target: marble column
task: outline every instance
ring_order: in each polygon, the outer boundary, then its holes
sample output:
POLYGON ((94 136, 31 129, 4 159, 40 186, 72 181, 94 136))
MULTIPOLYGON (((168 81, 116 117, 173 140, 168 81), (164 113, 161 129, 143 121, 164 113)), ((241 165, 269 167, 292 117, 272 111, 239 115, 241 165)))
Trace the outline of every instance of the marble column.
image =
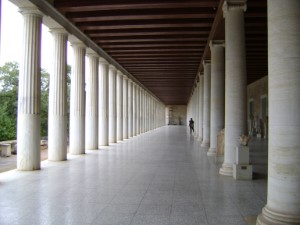
POLYGON ((211 116, 210 144, 210 148, 206 155, 211 156, 216 155, 217 145, 217 136, 220 131, 224 128, 225 116, 225 57, 225 50, 224 41, 210 41, 211 57, 211 116))
POLYGON ((86 149, 93 150, 98 149, 98 116, 99 118, 98 111, 98 90, 99 85, 98 80, 99 76, 98 71, 98 67, 99 62, 98 60, 99 56, 89 48, 87 53, 88 63, 86 78, 86 134, 85 138, 86 144, 85 142, 86 149))
POLYGON ((127 76, 124 76, 123 79, 123 139, 128 139, 128 80, 127 76))
POLYGON ((136 85, 134 82, 132 85, 132 102, 133 114, 132 112, 133 116, 133 124, 132 128, 133 126, 132 133, 133 131, 132 135, 135 136, 136 136, 136 120, 137 114, 136 109, 137 111, 136 104, 136 85))
POLYGON ((132 99, 133 92, 132 90, 133 84, 132 80, 129 79, 128 82, 128 137, 131 138, 133 137, 133 97, 132 99))
POLYGON ((115 67, 111 65, 109 67, 109 143, 116 143, 117 141, 117 132, 116 134, 117 129, 117 125, 116 120, 117 122, 116 111, 116 75, 117 71, 115 67))
POLYGON ((109 65, 107 61, 102 58, 99 58, 99 122, 98 143, 99 147, 104 146, 108 146, 109 144, 109 117, 108 119, 109 113, 109 92, 108 94, 109 88, 108 78, 109 70, 109 65))
POLYGON ((40 68, 41 56, 41 34, 42 14, 36 9, 22 9, 21 7, 20 11, 23 17, 23 44, 21 53, 22 57, 21 59, 19 80, 18 101, 17 134, 18 153, 17 156, 17 169, 26 171, 31 170, 36 170, 40 169, 40 130, 41 125, 40 120, 41 84, 40 82, 41 78, 40 68))
POLYGON ((284 1, 274 0, 268 0, 268 62, 269 74, 268 78, 269 86, 269 108, 268 171, 268 188, 267 205, 262 209, 262 214, 258 216, 257 225, 283 225, 287 224, 292 225, 300 224, 300 137, 300 78, 299 74, 300 68, 300 28, 299 24, 300 18, 300 1, 296 0, 288 0, 284 1))
POLYGON ((72 41, 71 44, 73 51, 74 56, 73 57, 72 69, 71 82, 70 105, 70 131, 69 146, 69 150, 70 154, 85 154, 85 55, 86 51, 85 46, 82 42, 76 41, 72 41))
POLYGON ((211 65, 210 61, 205 61, 203 62, 204 72, 204 87, 203 106, 203 141, 201 145, 201 147, 203 147, 208 148, 210 145, 210 109, 211 89, 211 65))
POLYGON ((135 108, 137 108, 137 112, 136 125, 136 134, 139 135, 140 133, 140 89, 138 85, 136 88, 136 101, 137 105, 136 103, 137 107, 135 108))
POLYGON ((68 34, 65 29, 61 28, 50 29, 53 39, 53 71, 50 75, 49 94, 48 126, 48 160, 53 161, 62 161, 67 159, 67 42, 68 34))
POLYGON ((224 149, 224 162, 220 170, 220 174, 229 176, 233 176, 233 165, 235 162, 235 149, 239 144, 239 136, 243 134, 247 134, 246 124, 247 120, 246 115, 247 101, 246 97, 247 93, 246 59, 245 52, 245 41, 244 18, 244 12, 246 9, 246 0, 228 0, 224 2, 223 8, 223 12, 225 19, 225 98, 225 126, 224 149))
POLYGON ((198 141, 201 142, 203 141, 203 100, 204 84, 204 76, 203 74, 199 74, 199 104, 198 102, 199 108, 198 121, 199 121, 198 125, 199 127, 198 129, 199 133, 198 137, 198 141))
POLYGON ((123 74, 119 71, 117 71, 117 141, 123 141, 123 74))

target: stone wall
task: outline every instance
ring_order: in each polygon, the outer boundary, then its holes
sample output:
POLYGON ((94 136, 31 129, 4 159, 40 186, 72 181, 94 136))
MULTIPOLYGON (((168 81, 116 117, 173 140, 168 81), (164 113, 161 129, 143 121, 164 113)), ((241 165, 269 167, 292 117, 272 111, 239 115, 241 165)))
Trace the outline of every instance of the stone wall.
POLYGON ((186 105, 167 105, 166 110, 166 124, 169 125, 186 125, 187 107, 186 105))
POLYGON ((247 109, 248 127, 248 131, 251 132, 251 128, 262 128, 262 122, 266 122, 268 114, 268 76, 266 76, 252 83, 247 86, 247 109), (251 110, 252 112, 252 117, 251 114, 251 110))

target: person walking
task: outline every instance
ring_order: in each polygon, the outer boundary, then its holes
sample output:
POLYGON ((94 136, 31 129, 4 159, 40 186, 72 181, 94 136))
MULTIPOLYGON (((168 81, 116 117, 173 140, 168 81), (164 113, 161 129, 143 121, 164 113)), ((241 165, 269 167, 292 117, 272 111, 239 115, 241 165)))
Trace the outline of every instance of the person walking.
POLYGON ((189 123, 190 131, 190 133, 191 135, 194 131, 194 122, 192 118, 190 118, 189 123))

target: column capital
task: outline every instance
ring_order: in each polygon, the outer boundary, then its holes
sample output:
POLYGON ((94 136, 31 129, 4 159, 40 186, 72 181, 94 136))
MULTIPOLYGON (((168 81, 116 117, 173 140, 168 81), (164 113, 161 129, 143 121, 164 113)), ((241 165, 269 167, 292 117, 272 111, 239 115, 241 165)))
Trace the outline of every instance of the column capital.
POLYGON ((109 67, 110 70, 116 71, 117 70, 115 66, 110 64, 109 67))
POLYGON ((50 28, 49 31, 50 33, 55 34, 63 34, 68 35, 68 32, 62 27, 56 27, 54 28, 50 28))
POLYGON ((104 59, 105 58, 99 57, 99 64, 101 64, 105 65, 110 64, 104 59))
POLYGON ((204 65, 202 66, 210 65, 211 64, 211 60, 203 60, 202 64, 204 65))
POLYGON ((212 49, 214 47, 225 47, 225 41, 223 40, 211 40, 209 43, 210 49, 212 49))
POLYGON ((117 75, 121 76, 122 77, 123 77, 123 73, 119 70, 117 70, 117 75))
POLYGON ((41 17, 45 16, 44 15, 37 7, 21 7, 20 6, 19 11, 22 15, 35 15, 41 17))
POLYGON ((90 48, 87 48, 86 52, 86 56, 91 57, 97 57, 98 59, 99 56, 95 51, 90 48))
POLYGON ((233 10, 243 10, 245 12, 247 9, 247 0, 226 0, 224 3, 222 8, 223 12, 223 16, 225 16, 226 13, 233 10))
POLYGON ((69 35, 68 39, 71 44, 71 46, 77 47, 86 48, 86 46, 83 42, 73 35, 69 35))
POLYGON ((130 79, 126 76, 127 75, 121 74, 123 75, 123 79, 126 80, 130 79))

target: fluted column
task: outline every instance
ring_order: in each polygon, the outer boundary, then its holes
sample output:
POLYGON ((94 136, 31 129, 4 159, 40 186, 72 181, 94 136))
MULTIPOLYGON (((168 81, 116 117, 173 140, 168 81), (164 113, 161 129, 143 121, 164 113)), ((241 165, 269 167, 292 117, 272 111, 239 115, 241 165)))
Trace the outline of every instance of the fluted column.
POLYGON ((68 34, 65 29, 59 28, 50 30, 53 37, 53 70, 50 75, 49 94, 49 100, 48 123, 48 160, 58 161, 62 161, 67 159, 67 81, 67 42, 68 34))
POLYGON ((204 76, 203 74, 199 74, 199 99, 198 97, 199 103, 198 102, 199 107, 198 122, 199 120, 198 127, 199 125, 198 129, 199 133, 198 137, 198 141, 201 142, 203 141, 203 104, 204 82, 204 76))
POLYGON ((71 42, 73 50, 73 58, 72 69, 71 84, 70 107, 70 128, 69 149, 70 154, 85 154, 85 52, 86 52, 84 44, 78 41, 71 42))
POLYGON ((136 136, 136 125, 137 111, 136 104, 137 106, 136 97, 136 85, 137 84, 133 83, 132 88, 132 93, 133 105, 132 103, 133 107, 132 105, 133 109, 133 132, 132 130, 133 134, 131 135, 136 136))
POLYGON ((127 76, 124 76, 123 79, 123 137, 124 139, 128 139, 128 80, 127 76))
POLYGON ((225 56, 224 41, 210 41, 211 57, 211 116, 211 121, 210 148, 206 155, 212 156, 216 155, 217 143, 217 136, 220 131, 224 128, 225 118, 224 120, 225 114, 225 56))
POLYGON ((299 25, 300 17, 300 1, 296 0, 288 0, 284 1, 274 0, 268 0, 268 62, 269 74, 268 78, 269 90, 269 127, 268 160, 268 188, 267 205, 262 209, 262 214, 258 216, 257 225, 287 225, 285 224, 293 225, 300 224, 300 198, 299 194, 300 186, 300 104, 300 79, 299 75, 300 67, 300 29, 299 25))
POLYGON ((136 92, 137 112, 136 127, 136 134, 139 135, 140 133, 140 88, 138 85, 136 88, 136 92))
POLYGON ((109 71, 109 63, 102 58, 99 58, 99 126, 98 139, 98 143, 99 147, 104 146, 108 146, 109 144, 109 125, 108 127, 109 121, 109 117, 108 119, 109 113, 109 92, 108 94, 109 88, 108 84, 109 85, 108 81, 109 81, 108 77, 109 71))
POLYGON ((98 55, 95 53, 91 51, 87 53, 88 60, 88 64, 86 78, 86 134, 85 139, 86 143, 86 149, 93 150, 98 149, 98 116, 99 118, 98 111, 98 90, 99 85, 98 80, 99 76, 98 71, 98 63, 99 65, 98 55))
POLYGON ((18 170, 35 170, 40 169, 40 113, 41 91, 41 85, 40 81, 41 77, 40 69, 41 53, 41 32, 42 14, 36 9, 20 9, 23 17, 23 37, 22 56, 20 68, 18 98, 18 105, 17 140, 18 144, 17 167, 18 170))
POLYGON ((128 134, 129 138, 133 137, 133 96, 132 98, 133 93, 132 89, 133 85, 132 79, 131 81, 129 78, 128 83, 128 134))
POLYGON ((117 141, 123 141, 123 74, 119 71, 117 71, 117 141))
POLYGON ((203 141, 201 145, 203 147, 208 148, 210 145, 210 98, 211 92, 211 65, 210 61, 205 61, 203 62, 204 72, 204 86, 203 109, 203 141))
POLYGON ((117 129, 117 125, 116 120, 117 122, 116 111, 116 75, 117 71, 115 67, 111 65, 109 67, 109 143, 116 143, 117 141, 117 132, 116 134, 117 129))
POLYGON ((244 14, 245 9, 246 11, 246 0, 228 0, 224 2, 223 8, 223 12, 225 19, 225 49, 226 47, 225 56, 225 127, 224 150, 224 162, 220 170, 220 174, 229 176, 233 176, 233 165, 235 162, 235 149, 239 144, 239 136, 242 134, 247 134, 246 125, 246 113, 247 101, 246 97, 247 93, 247 87, 245 45, 244 14))

